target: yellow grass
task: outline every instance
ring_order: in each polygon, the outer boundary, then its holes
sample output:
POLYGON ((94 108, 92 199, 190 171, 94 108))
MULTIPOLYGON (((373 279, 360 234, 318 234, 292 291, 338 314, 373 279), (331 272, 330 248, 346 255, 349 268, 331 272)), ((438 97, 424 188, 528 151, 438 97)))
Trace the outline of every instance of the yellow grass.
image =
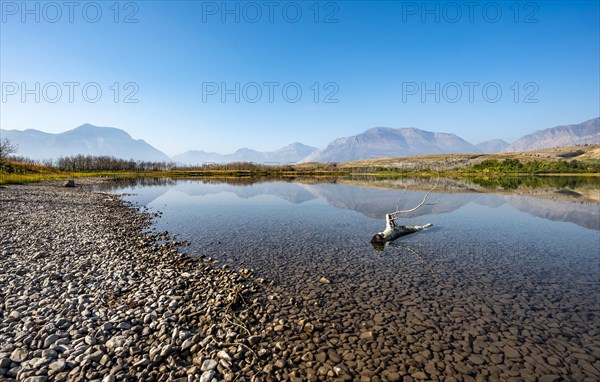
POLYGON ((600 160, 600 145, 591 145, 587 146, 582 146, 564 147, 531 151, 527 152, 482 154, 436 154, 417 156, 385 158, 379 158, 341 163, 337 166, 342 169, 355 168, 387 167, 399 169, 414 170, 412 169, 422 170, 428 166, 433 170, 449 170, 459 167, 468 167, 486 160, 491 159, 501 160, 508 159, 517 159, 522 162, 528 162, 536 160, 542 162, 547 161, 568 160, 575 159, 583 161, 593 161, 600 160), (580 150, 585 153, 572 158, 564 158, 559 155, 577 151, 580 150))

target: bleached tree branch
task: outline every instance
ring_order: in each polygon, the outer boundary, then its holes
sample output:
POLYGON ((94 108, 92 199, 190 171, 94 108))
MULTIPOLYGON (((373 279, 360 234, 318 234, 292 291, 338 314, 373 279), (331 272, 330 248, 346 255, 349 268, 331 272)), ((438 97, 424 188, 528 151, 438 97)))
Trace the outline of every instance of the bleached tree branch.
POLYGON ((437 187, 439 183, 439 177, 438 175, 435 185, 425 194, 423 199, 421 203, 415 207, 407 210, 398 210, 398 205, 396 211, 389 214, 390 216, 393 220, 398 219, 399 215, 415 211, 425 205, 434 205, 438 203, 439 199, 437 201, 433 202, 428 202, 427 199, 431 192, 433 192, 437 187))

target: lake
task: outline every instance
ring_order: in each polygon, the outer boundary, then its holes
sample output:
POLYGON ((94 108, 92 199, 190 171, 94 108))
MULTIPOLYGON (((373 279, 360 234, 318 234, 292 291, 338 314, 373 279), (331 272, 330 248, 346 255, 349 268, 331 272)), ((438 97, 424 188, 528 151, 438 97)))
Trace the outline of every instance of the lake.
MULTIPOLYGON (((166 231, 191 244, 182 249, 191 255, 207 255, 232 268, 251 268, 256 276, 267 280, 274 326, 279 323, 292 324, 306 318, 320 327, 320 336, 286 337, 282 332, 279 339, 306 348, 324 349, 326 359, 343 362, 344 366, 367 378, 390 380, 425 369, 424 377, 435 379, 451 375, 457 380, 534 380, 545 375, 547 379, 600 380, 600 187, 597 179, 566 178, 504 182, 443 179, 427 199, 437 204, 424 206, 400 219, 400 224, 413 225, 434 224, 430 229, 403 237, 384 248, 375 248, 370 241, 372 236, 385 228, 384 214, 417 206, 436 180, 418 179, 309 179, 290 181, 239 179, 216 179, 192 180, 148 179, 111 183, 111 192, 129 194, 123 198, 162 213, 153 228, 159 232, 166 231)), ((310 364, 320 365, 319 360, 299 360, 310 364)), ((326 372, 317 367, 314 373, 326 372)))

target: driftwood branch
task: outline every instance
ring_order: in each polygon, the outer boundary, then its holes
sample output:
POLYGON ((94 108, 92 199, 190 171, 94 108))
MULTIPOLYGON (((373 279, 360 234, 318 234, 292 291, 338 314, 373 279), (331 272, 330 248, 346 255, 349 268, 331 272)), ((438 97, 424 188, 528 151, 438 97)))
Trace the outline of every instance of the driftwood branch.
POLYGON ((415 211, 425 205, 434 205, 438 203, 439 199, 437 201, 433 202, 428 202, 427 199, 431 192, 433 192, 437 187, 439 183, 439 175, 436 181, 436 182, 432 188, 425 194, 423 199, 421 203, 415 207, 407 210, 398 210, 398 206, 397 205, 396 211, 389 214, 390 216, 393 220, 397 219, 399 215, 415 211))
POLYGON ((438 203, 439 199, 434 202, 428 202, 428 197, 437 187, 439 183, 439 175, 435 184, 424 196, 423 200, 416 207, 406 210, 399 210, 396 207, 396 211, 386 215, 386 228, 385 230, 374 235, 371 242, 377 249, 382 248, 386 242, 390 242, 402 236, 427 229, 433 225, 429 223, 421 226, 408 226, 396 224, 396 219, 398 219, 400 215, 415 211, 425 205, 434 205, 438 203))

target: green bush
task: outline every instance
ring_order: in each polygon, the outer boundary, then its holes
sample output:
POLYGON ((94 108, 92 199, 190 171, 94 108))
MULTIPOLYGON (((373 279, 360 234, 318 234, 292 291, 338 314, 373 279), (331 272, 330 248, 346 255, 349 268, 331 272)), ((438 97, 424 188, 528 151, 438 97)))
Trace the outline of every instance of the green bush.
POLYGON ((526 173, 530 174, 553 173, 595 173, 600 172, 600 162, 583 162, 576 160, 567 161, 561 160, 550 162, 533 161, 522 163, 517 159, 509 158, 502 161, 494 159, 485 160, 478 164, 473 165, 468 169, 471 171, 496 172, 513 173, 526 173))

